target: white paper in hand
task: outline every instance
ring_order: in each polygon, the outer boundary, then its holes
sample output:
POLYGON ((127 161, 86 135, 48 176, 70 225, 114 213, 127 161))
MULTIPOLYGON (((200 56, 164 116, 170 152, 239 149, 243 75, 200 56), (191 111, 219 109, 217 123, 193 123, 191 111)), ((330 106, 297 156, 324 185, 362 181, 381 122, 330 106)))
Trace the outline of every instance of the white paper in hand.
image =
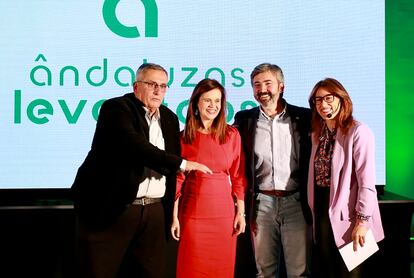
POLYGON ((353 250, 353 242, 346 245, 339 249, 339 251, 349 271, 351 271, 360 264, 373 254, 379 249, 376 241, 371 230, 368 230, 365 237, 365 243, 363 247, 358 244, 357 252, 353 250))

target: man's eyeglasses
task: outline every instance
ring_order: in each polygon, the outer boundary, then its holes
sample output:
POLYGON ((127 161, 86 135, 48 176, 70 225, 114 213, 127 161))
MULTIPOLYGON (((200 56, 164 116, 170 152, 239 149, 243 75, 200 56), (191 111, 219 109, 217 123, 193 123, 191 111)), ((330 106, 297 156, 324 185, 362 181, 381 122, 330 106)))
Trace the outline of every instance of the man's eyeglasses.
POLYGON ((328 94, 322 97, 315 97, 313 98, 313 102, 318 105, 322 103, 322 101, 325 101, 327 103, 332 103, 335 99, 335 95, 331 94, 328 94))
POLYGON ((155 82, 150 82, 138 80, 135 82, 140 82, 145 84, 149 87, 148 88, 153 90, 160 89, 162 91, 166 91, 166 90, 169 86, 165 84, 159 84, 155 82))

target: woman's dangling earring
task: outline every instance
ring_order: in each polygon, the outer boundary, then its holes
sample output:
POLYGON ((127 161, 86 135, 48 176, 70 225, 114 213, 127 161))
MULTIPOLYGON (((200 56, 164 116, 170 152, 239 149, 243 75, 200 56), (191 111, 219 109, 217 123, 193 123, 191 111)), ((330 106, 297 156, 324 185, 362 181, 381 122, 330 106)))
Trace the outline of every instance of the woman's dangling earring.
POLYGON ((197 116, 199 114, 198 110, 195 110, 194 114, 197 116))

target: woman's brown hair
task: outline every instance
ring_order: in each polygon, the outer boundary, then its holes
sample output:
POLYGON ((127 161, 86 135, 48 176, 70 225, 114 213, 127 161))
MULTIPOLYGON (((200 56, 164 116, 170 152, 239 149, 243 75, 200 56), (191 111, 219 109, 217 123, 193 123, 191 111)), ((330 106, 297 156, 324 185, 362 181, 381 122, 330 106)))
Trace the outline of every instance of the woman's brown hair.
POLYGON ((220 144, 225 143, 226 139, 227 126, 226 119, 226 96, 224 87, 216 80, 207 78, 202 80, 198 83, 194 89, 189 102, 185 126, 183 134, 183 140, 185 144, 191 144, 195 138, 197 130, 201 127, 203 127, 200 116, 198 112, 198 104, 201 96, 205 93, 214 89, 218 89, 221 93, 221 108, 218 115, 214 120, 211 127, 211 135, 218 139, 220 144))
POLYGON ((352 115, 353 107, 352 102, 348 93, 341 83, 335 79, 331 78, 326 78, 318 82, 313 88, 309 97, 309 104, 312 111, 312 115, 311 130, 314 135, 318 138, 321 134, 324 123, 324 120, 321 118, 316 109, 315 98, 317 93, 319 89, 323 89, 327 91, 332 94, 340 100, 340 110, 336 118, 336 127, 341 129, 341 130, 345 135, 354 124, 354 119, 352 115))

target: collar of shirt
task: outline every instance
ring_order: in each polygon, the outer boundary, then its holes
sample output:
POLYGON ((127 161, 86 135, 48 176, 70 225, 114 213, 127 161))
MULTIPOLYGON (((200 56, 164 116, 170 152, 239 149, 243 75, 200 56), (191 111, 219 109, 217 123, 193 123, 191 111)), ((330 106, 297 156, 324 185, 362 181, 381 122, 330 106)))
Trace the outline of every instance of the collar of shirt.
POLYGON ((288 103, 284 102, 284 107, 281 113, 277 114, 273 117, 268 116, 264 111, 262 107, 263 106, 260 106, 260 110, 261 114, 264 118, 268 120, 279 119, 283 119, 287 117, 288 116, 287 109, 287 104, 288 103))
POLYGON ((150 110, 147 107, 143 106, 144 109, 146 113, 145 112, 145 116, 148 122, 151 122, 153 120, 158 121, 160 118, 160 113, 158 108, 151 116, 150 110))

